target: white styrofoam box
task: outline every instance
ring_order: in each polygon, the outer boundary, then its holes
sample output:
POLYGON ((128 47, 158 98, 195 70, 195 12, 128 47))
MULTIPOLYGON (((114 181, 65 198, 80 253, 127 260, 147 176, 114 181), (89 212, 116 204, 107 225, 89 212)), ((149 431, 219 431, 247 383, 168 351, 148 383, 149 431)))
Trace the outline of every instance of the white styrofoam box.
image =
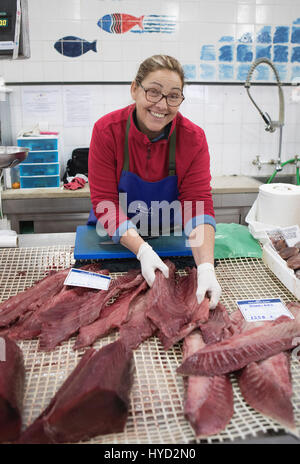
POLYGON ((263 261, 270 269, 292 294, 296 296, 297 299, 300 299, 300 279, 296 278, 295 274, 293 270, 289 268, 285 260, 283 260, 277 252, 273 250, 270 244, 266 243, 263 247, 263 255, 262 257, 263 261))

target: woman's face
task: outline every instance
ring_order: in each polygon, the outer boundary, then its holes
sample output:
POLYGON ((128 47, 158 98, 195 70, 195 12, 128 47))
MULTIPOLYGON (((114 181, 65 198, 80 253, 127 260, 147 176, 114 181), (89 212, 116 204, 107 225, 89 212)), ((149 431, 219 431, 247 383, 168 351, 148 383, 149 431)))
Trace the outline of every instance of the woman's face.
MULTIPOLYGON (((168 105, 165 98, 156 103, 149 102, 146 98, 146 94, 143 88, 134 81, 131 86, 131 94, 136 103, 136 112, 138 125, 140 130, 147 135, 150 140, 154 138, 160 134, 168 123, 173 120, 179 110, 179 106, 173 107, 168 105)), ((154 89, 165 95, 174 94, 174 92, 182 92, 182 83, 180 77, 176 72, 168 70, 158 70, 148 74, 141 84, 146 89, 154 89)))

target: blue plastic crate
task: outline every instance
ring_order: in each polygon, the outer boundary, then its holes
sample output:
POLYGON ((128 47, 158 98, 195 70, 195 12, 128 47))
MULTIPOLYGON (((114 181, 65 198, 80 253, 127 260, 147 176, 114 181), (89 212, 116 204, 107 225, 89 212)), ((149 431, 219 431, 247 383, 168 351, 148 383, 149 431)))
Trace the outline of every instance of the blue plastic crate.
POLYGON ((60 183, 60 176, 42 176, 24 177, 20 176, 20 187, 23 188, 42 188, 55 187, 59 187, 60 183))
POLYGON ((43 138, 39 137, 35 138, 27 137, 22 138, 19 138, 17 141, 18 146, 30 148, 30 151, 42 151, 57 150, 58 148, 58 139, 56 138, 43 138))
POLYGON ((37 164, 39 163, 31 164, 27 164, 20 164, 20 176, 50 176, 59 175, 59 163, 37 164))
POLYGON ((42 163, 54 163, 58 162, 58 151, 38 151, 34 152, 29 152, 27 157, 21 164, 42 163))

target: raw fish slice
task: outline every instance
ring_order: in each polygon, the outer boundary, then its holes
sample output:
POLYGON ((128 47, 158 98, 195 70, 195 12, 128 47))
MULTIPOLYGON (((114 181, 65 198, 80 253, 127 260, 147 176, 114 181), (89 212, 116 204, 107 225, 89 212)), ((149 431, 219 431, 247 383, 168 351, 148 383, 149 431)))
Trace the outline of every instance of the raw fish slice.
POLYGON ((27 312, 18 322, 18 323, 12 326, 9 331, 9 338, 16 340, 22 340, 35 338, 41 333, 43 321, 47 318, 54 321, 62 314, 66 315, 69 310, 73 310, 75 305, 79 306, 88 299, 93 297, 97 291, 86 288, 83 292, 81 287, 72 287, 74 288, 65 287, 44 306, 42 306, 33 312, 27 312))
MULTIPOLYGON (((204 437, 216 434, 222 431, 229 423, 234 413, 233 400, 233 391, 231 382, 227 375, 209 377, 205 376, 191 376, 185 379, 186 387, 184 406, 184 413, 187 420, 189 421, 195 432, 197 437, 204 437)), ((185 359, 201 348, 205 346, 203 339, 199 331, 191 334, 185 338, 183 348, 183 355, 185 359)))
POLYGON ((25 377, 25 370, 23 356, 22 352, 15 342, 5 337, 1 337, 0 342, 0 442, 10 442, 18 439, 21 432, 24 391, 25 377))
POLYGON ((291 430, 295 430, 295 424, 291 399, 293 393, 292 389, 289 366, 289 356, 285 353, 281 353, 259 362, 252 362, 245 367, 242 371, 237 374, 239 388, 245 400, 252 408, 269 417, 291 430))
POLYGON ((127 419, 129 407, 129 395, 132 387, 133 379, 132 351, 127 349, 119 340, 104 347, 97 351, 92 348, 86 351, 76 367, 63 384, 42 414, 24 431, 18 442, 24 444, 39 444, 76 442, 80 440, 87 440, 93 436, 114 433, 123 432, 127 419))
POLYGON ((219 302, 215 309, 209 310, 209 316, 208 320, 204 323, 199 324, 203 338, 205 344, 215 343, 231 336, 232 334, 232 322, 227 311, 226 307, 219 302))
POLYGON ((147 317, 153 322, 159 330, 157 334, 165 349, 166 350, 193 331, 197 327, 200 322, 204 322, 208 319, 209 313, 209 306, 207 297, 199 306, 196 297, 196 269, 189 270, 189 275, 175 281, 175 267, 173 263, 165 261, 169 268, 169 278, 167 279, 163 276, 161 272, 157 272, 154 284, 152 288, 153 296, 153 305, 147 313, 147 317))
POLYGON ((154 334, 156 330, 156 326, 147 318, 146 313, 152 303, 151 288, 145 293, 138 295, 130 305, 130 311, 129 316, 127 321, 121 325, 120 330, 120 339, 124 345, 132 349, 136 349, 141 343, 149 338, 154 334))
POLYGON ((252 328, 223 341, 208 345, 194 354, 187 358, 177 370, 178 373, 185 375, 218 375, 238 370, 244 367, 252 361, 260 361, 276 354, 290 349, 300 343, 300 313, 299 309, 289 308, 296 319, 292 319, 286 316, 282 316, 274 321, 265 322, 262 326, 252 328))
POLYGON ((54 321, 42 323, 42 330, 38 340, 40 340, 39 349, 47 351, 53 349, 63 341, 68 340, 70 336, 77 332, 80 328, 93 322, 99 317, 102 310, 111 298, 115 297, 118 293, 140 285, 143 280, 143 278, 139 271, 130 271, 125 275, 111 281, 108 291, 100 291, 80 306, 74 306, 73 310, 68 312, 67 314, 62 314, 54 321))
POLYGON ((114 329, 119 328, 127 320, 130 304, 139 293, 145 291, 147 287, 147 283, 143 280, 141 284, 133 290, 129 290, 122 293, 117 300, 108 307, 109 313, 103 318, 101 317, 91 324, 80 328, 80 332, 75 342, 74 349, 79 349, 93 344, 97 339, 106 335, 114 329))
POLYGON ((63 287, 63 283, 70 269, 66 269, 61 271, 52 271, 44 278, 27 289, 7 299, 0 304, 0 327, 4 327, 14 322, 28 310, 32 311, 44 304, 48 302, 48 300, 58 293, 63 287))

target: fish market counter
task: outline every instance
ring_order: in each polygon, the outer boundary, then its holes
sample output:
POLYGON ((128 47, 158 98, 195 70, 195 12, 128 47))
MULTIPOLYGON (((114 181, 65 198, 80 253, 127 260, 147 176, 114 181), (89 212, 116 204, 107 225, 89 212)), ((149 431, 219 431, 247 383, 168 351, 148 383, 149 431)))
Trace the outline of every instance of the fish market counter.
MULTIPOLYGON (((296 429, 291 433, 285 426, 249 407, 242 395, 234 372, 229 374, 233 390, 234 410, 231 420, 221 432, 212 436, 196 438, 194 431, 184 415, 184 401, 185 389, 183 377, 175 372, 182 361, 182 342, 177 343, 165 351, 157 336, 152 336, 142 343, 134 352, 134 363, 135 367, 134 382, 130 396, 129 413, 125 428, 122 433, 103 435, 92 438, 87 443, 116 444, 177 444, 224 443, 276 443, 299 444, 300 424, 300 377, 299 360, 292 357, 290 368, 293 392, 292 401, 296 429)), ((62 270, 74 265, 74 252, 75 233, 52 233, 47 234, 19 234, 19 247, 0 249, 0 301, 3 301, 32 285, 47 274, 51 270, 62 270)), ((26 377, 23 418, 23 427, 30 425, 45 408, 83 356, 85 349, 74 350, 75 334, 50 351, 40 351, 38 339, 24 340, 18 342, 24 356, 26 377)), ((221 301, 230 313, 237 309, 236 299, 270 298, 279 297, 283 302, 296 301, 294 297, 264 264, 262 260, 257 258, 237 258, 217 260, 216 273, 222 289, 221 301)), ((96 341, 93 346, 98 349, 116 340, 119 333, 112 332, 96 341)), ((185 275, 185 271, 178 270, 179 277, 185 275)), ((112 274, 112 278, 118 277, 112 274)))
MULTIPOLYGON (((19 234, 29 230, 35 233, 52 233, 75 232, 77 226, 86 224, 91 206, 89 186, 86 184, 83 188, 75 191, 67 190, 62 187, 56 188, 18 189, 10 189, 2 192, 2 206, 3 212, 11 222, 11 227, 19 234)), ((216 217, 217 222, 245 224, 245 218, 257 195, 260 182, 250 177, 242 176, 221 176, 212 178, 212 191, 216 217)))

